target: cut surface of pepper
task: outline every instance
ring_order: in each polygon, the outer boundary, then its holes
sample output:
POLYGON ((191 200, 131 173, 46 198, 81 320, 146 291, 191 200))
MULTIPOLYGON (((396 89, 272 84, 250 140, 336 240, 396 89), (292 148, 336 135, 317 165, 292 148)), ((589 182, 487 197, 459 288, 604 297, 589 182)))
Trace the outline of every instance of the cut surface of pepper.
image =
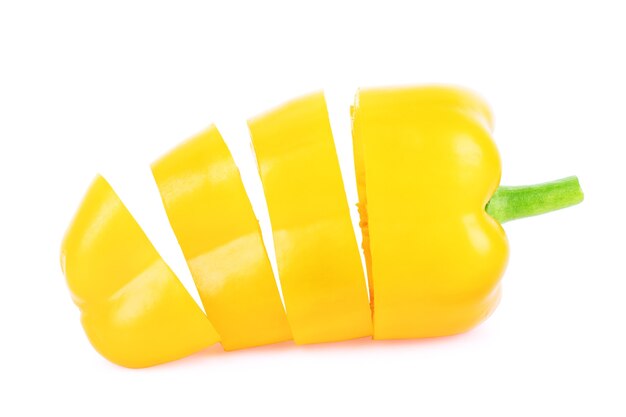
POLYGON ((375 339, 432 337, 455 334, 468 330, 486 318, 496 308, 500 295, 500 278, 505 269, 508 253, 507 239, 501 226, 484 211, 485 206, 498 187, 501 173, 500 158, 491 137, 491 113, 481 99, 471 93, 458 89, 437 87, 359 90, 353 110, 353 135, 364 249, 369 271, 375 339))
POLYGON ((364 276, 350 215, 323 94, 317 93, 293 101, 248 122, 252 140, 264 189, 272 227, 280 280, 288 317, 295 341, 299 343, 315 343, 350 339, 371 335, 371 318, 364 276))
POLYGON ((112 362, 127 367, 136 368, 150 366, 179 359, 201 350, 219 341, 219 336, 207 318, 170 269, 160 257, 139 226, 107 182, 99 175, 91 185, 68 230, 62 245, 61 262, 73 299, 82 312, 81 321, 89 340, 97 351, 112 362))
POLYGON ((183 143, 153 164, 152 169, 171 225, 184 254, 201 297, 207 315, 220 335, 224 349, 229 350, 280 342, 291 339, 291 333, 269 261, 261 236, 259 226, 246 193, 238 170, 225 143, 214 125, 207 130, 183 143))

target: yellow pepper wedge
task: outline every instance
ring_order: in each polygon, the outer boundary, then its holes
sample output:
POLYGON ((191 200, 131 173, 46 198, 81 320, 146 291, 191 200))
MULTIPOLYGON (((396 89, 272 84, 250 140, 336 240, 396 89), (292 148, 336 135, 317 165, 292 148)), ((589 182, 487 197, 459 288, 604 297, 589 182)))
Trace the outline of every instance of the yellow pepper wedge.
POLYGON ((460 333, 471 328, 491 314, 500 299, 500 278, 507 264, 508 244, 503 228, 485 212, 485 206, 498 186, 501 174, 500 157, 491 137, 492 115, 481 99, 469 92, 460 89, 439 87, 360 90, 353 108, 353 135, 362 230, 371 286, 375 339, 433 337, 460 333))
POLYGON ((290 102, 264 115, 251 119, 248 123, 268 206, 272 228, 282 291, 295 342, 301 344, 343 340, 371 335, 371 316, 363 272, 348 207, 323 94, 317 93, 290 102))
POLYGON ((87 335, 94 348, 112 362, 127 367, 136 368, 150 366, 178 359, 199 351, 219 341, 219 337, 209 321, 174 274, 158 254, 139 226, 107 182, 99 175, 90 187, 64 238, 61 253, 61 264, 74 301, 82 312, 81 321, 87 335))
POLYGON ((184 254, 199 292, 207 315, 220 335, 224 350, 231 350, 290 340, 291 332, 261 236, 259 225, 243 186, 239 172, 225 143, 215 126, 211 126, 208 130, 185 142, 154 163, 152 168, 169 220, 184 254))

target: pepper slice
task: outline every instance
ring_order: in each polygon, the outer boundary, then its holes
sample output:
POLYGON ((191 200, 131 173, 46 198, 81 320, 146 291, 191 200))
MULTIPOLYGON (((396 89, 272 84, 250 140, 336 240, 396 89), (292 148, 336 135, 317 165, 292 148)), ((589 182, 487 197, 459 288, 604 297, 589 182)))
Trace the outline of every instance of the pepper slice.
POLYGON ((184 254, 201 297, 207 315, 219 333, 225 351, 291 340, 291 332, 262 239, 259 226, 246 193, 238 170, 227 147, 215 126, 211 126, 208 130, 185 142, 154 163, 152 168, 169 220, 184 254))
POLYGON ((203 349, 219 341, 219 337, 209 321, 174 274, 158 254, 139 226, 104 178, 98 176, 90 187, 64 238, 61 253, 61 264, 74 301, 82 312, 81 321, 87 335, 94 348, 110 361, 123 366, 134 368, 145 367, 167 362, 184 357, 203 349))
POLYGON ((290 102, 266 114, 248 121, 249 128, 264 189, 272 226, 280 280, 289 321, 296 342, 301 344, 343 340, 371 335, 371 317, 364 277, 346 198, 323 94, 317 93, 290 102))
POLYGON ((374 334, 375 339, 431 337, 460 333, 471 328, 484 319, 495 309, 500 297, 500 278, 504 271, 508 256, 508 243, 502 227, 485 212, 485 206, 498 187, 501 173, 500 157, 491 137, 491 114, 486 104, 472 93, 454 88, 434 87, 367 89, 358 92, 353 110, 353 135, 364 249, 368 265, 373 304, 374 334))

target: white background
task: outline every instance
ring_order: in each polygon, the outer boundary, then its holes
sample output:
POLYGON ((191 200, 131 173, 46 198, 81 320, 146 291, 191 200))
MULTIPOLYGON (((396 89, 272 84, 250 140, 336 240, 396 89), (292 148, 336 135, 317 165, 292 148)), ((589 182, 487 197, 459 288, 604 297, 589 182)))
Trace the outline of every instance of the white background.
POLYGON ((21 415, 34 412, 91 415, 265 415, 484 415, 626 415, 626 308, 624 151, 626 139, 626 13, 619 1, 431 2, 379 2, 278 4, 265 0, 249 4, 233 2, 173 2, 168 7, 160 3, 36 1, 1 1, 0 8, 0 415, 21 415), (578 174, 586 194, 586 202, 572 209, 505 225, 512 249, 501 306, 489 320, 470 333, 450 338, 396 342, 355 341, 298 348, 290 343, 224 354, 219 346, 178 362, 138 372, 109 364, 92 349, 84 335, 59 267, 59 246, 65 230, 88 184, 98 171, 106 174, 174 270, 185 280, 189 275, 168 226, 147 168, 150 161, 212 122, 217 122, 240 166, 268 241, 267 215, 249 149, 245 120, 290 98, 322 88, 326 91, 350 204, 356 203, 350 146, 348 106, 357 87, 436 82, 465 85, 481 93, 494 108, 497 140, 503 160, 503 185, 532 183, 578 174))

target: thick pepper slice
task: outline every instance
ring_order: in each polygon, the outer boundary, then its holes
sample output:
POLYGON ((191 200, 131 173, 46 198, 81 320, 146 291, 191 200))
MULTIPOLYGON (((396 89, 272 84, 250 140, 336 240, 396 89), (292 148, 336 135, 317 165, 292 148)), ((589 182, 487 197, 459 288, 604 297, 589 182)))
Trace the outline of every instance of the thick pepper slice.
POLYGON ((374 335, 375 339, 429 337, 455 334, 468 330, 487 317, 495 309, 500 297, 500 279, 507 263, 508 245, 502 226, 485 212, 485 206, 498 187, 501 173, 500 157, 491 137, 491 115, 486 104, 472 93, 460 89, 437 87, 360 90, 353 111, 353 132, 361 221, 373 303, 374 335))
POLYGON ((158 186, 172 227, 185 256, 208 316, 220 335, 223 348, 230 350, 278 342, 291 339, 291 333, 269 261, 261 236, 259 226, 243 186, 239 172, 224 141, 216 128, 212 125, 208 130, 185 142, 153 164, 152 170, 158 186))
POLYGON ((219 337, 209 321, 170 269, 160 257, 139 226, 107 182, 99 175, 90 187, 68 230, 62 245, 61 262, 73 299, 82 312, 81 320, 87 336, 97 351, 114 363, 133 368, 150 366, 181 358, 203 349, 219 341, 219 337))
POLYGON ((371 335, 371 318, 364 276, 352 225, 323 95, 318 93, 295 100, 248 122, 272 224, 280 280, 289 321, 296 343, 312 343, 343 340, 371 335))

